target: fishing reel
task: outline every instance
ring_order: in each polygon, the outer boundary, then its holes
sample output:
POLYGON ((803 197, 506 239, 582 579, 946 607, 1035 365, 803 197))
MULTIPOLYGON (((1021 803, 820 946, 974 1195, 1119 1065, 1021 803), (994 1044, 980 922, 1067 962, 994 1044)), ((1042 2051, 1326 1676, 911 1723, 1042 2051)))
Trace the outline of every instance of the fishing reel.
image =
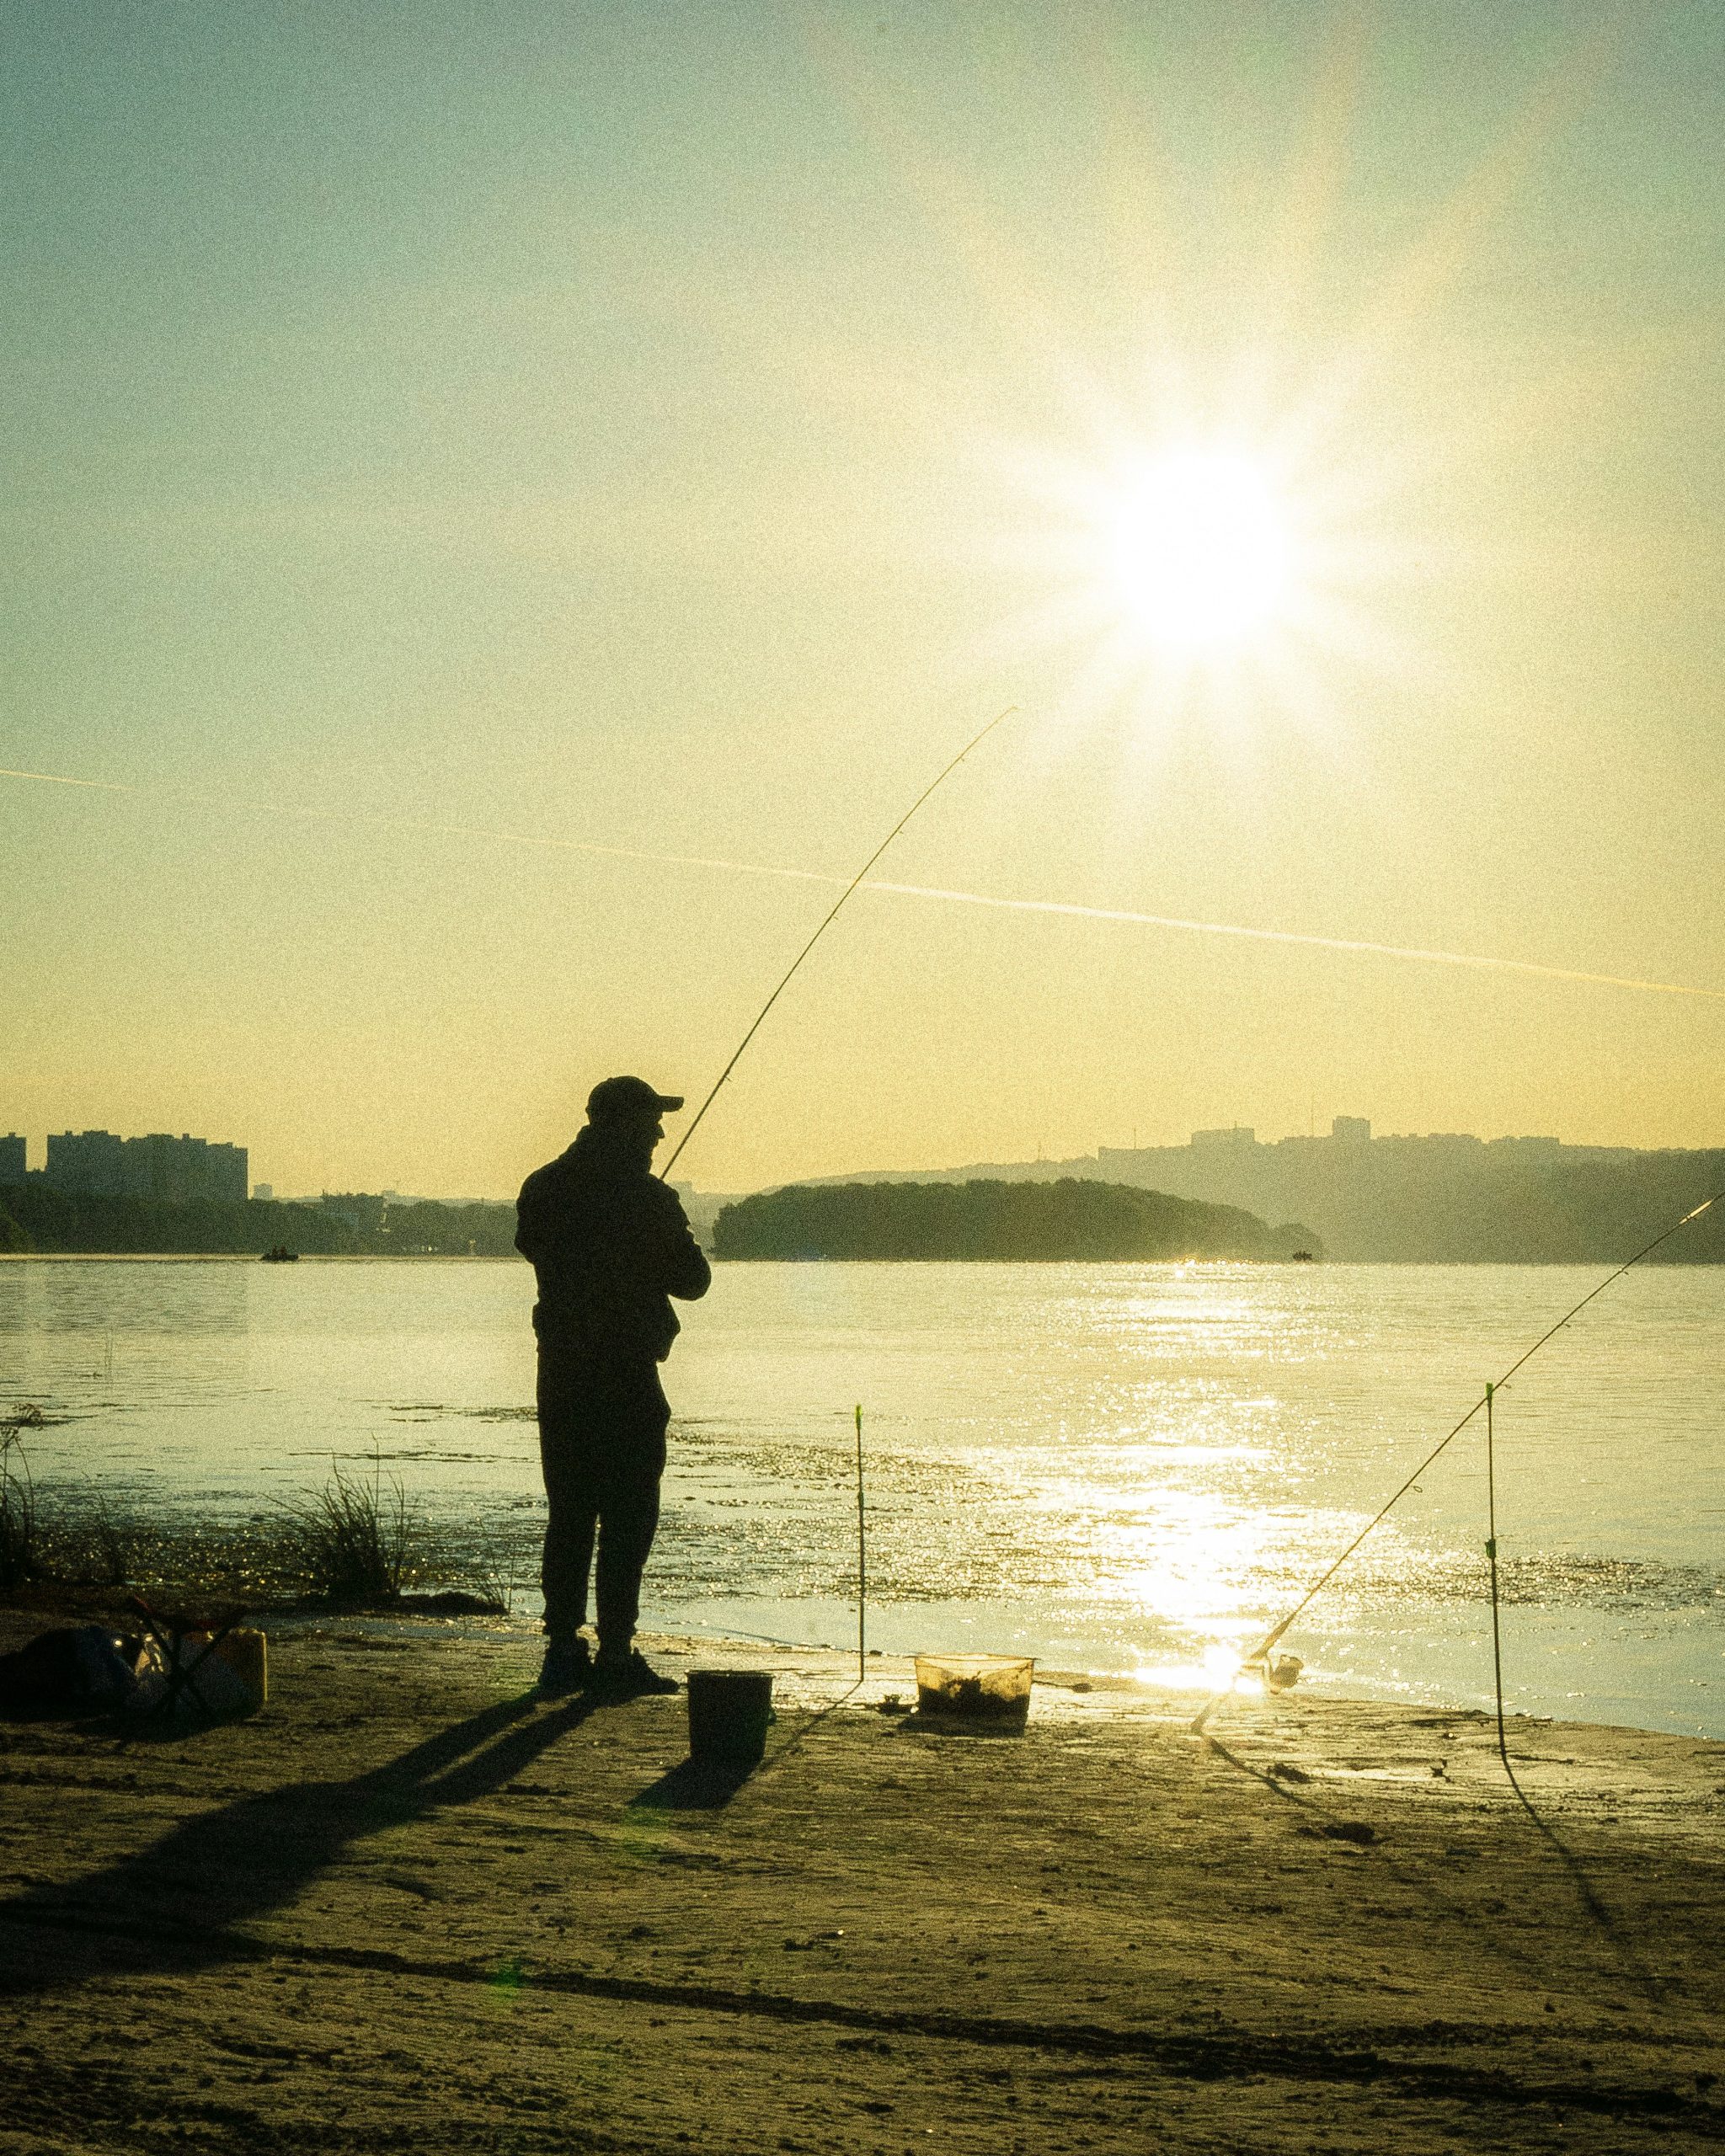
POLYGON ((1275 1695, 1291 1689, 1298 1682, 1305 1666, 1302 1658, 1294 1655, 1264 1653, 1243 1662, 1240 1666, 1239 1676, 1255 1679, 1261 1684, 1266 1694, 1275 1695))

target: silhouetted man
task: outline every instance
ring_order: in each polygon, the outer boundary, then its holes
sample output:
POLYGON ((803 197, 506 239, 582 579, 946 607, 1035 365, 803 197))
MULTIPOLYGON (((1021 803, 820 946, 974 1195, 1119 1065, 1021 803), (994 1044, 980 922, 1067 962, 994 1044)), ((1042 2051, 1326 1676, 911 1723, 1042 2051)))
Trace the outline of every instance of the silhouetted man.
POLYGON ((588 1123, 566 1152, 527 1177, 519 1196, 516 1246, 534 1265, 539 1291, 532 1317, 538 1343, 537 1406, 542 1467, 548 1507, 542 1577, 547 1644, 540 1689, 560 1694, 589 1683, 618 1694, 676 1690, 633 1647, 641 1577, 657 1527, 670 1409, 657 1371, 681 1327, 668 1298, 699 1299, 710 1285, 711 1272, 674 1192, 650 1173, 654 1150, 665 1135, 660 1115, 683 1107, 633 1076, 614 1076, 595 1086, 587 1102, 588 1123), (581 1636, 596 1536, 596 1659, 581 1636))

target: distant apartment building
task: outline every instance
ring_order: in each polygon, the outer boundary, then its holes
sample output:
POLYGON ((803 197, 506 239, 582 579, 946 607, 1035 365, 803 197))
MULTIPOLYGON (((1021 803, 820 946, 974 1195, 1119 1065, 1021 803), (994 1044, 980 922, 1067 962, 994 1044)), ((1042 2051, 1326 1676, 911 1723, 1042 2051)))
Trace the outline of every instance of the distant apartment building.
POLYGON ((26 1139, 13 1133, 0 1138, 0 1187, 24 1183, 26 1177, 26 1139))
POLYGON ((248 1149, 183 1134, 177 1138, 164 1133, 125 1139, 104 1130, 49 1134, 44 1180, 47 1186, 70 1194, 111 1197, 134 1197, 165 1203, 244 1203, 249 1192, 248 1149))
POLYGON ((124 1193, 124 1139, 104 1130, 50 1134, 46 1142, 45 1182, 51 1187, 70 1195, 116 1196, 124 1193))

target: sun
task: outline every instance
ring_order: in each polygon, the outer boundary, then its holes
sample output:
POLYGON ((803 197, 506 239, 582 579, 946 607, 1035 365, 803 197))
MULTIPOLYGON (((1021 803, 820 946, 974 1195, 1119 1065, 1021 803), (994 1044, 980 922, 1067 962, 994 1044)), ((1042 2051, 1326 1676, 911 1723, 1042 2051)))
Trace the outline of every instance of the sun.
POLYGON ((1253 641, 1284 620, 1295 580, 1295 544, 1291 518, 1267 470, 1248 454, 1229 448, 1194 444, 1165 449, 1135 462, 1100 504, 1099 536, 1105 582, 1125 622, 1158 647, 1176 654, 1224 653, 1253 641))
POLYGON ((1191 723, 1247 753, 1271 723, 1290 719, 1304 731, 1327 728, 1333 704, 1324 659, 1375 654, 1353 595, 1370 563, 1351 525, 1347 460, 1331 455, 1320 462, 1310 425, 1273 414, 1231 415, 1210 425, 1188 414, 1104 412, 1085 419, 1088 440, 1008 440, 994 451, 1003 499, 994 558, 1012 574, 1023 596, 993 621, 978 657, 1014 648, 1067 669, 1060 702, 1065 732, 1119 716, 1156 752, 1191 723))
MULTIPOLYGON (((1389 581, 1406 574, 1407 554, 1383 520, 1396 479, 1361 441, 1337 440, 1314 392, 1282 400, 1229 398, 1206 413, 1190 393, 1145 398, 1133 408, 1099 389, 1056 430, 1004 437, 984 446, 996 495, 989 554, 1013 586, 976 639, 975 662, 992 669, 1007 653, 1060 671, 1054 695, 1060 738, 1116 725, 1148 766, 1179 743, 1204 739, 1245 769, 1293 732, 1339 754, 1348 681, 1407 675, 1412 655, 1389 631, 1377 602, 1389 581)), ((1235 361, 1231 370, 1256 379, 1272 370, 1235 361)))

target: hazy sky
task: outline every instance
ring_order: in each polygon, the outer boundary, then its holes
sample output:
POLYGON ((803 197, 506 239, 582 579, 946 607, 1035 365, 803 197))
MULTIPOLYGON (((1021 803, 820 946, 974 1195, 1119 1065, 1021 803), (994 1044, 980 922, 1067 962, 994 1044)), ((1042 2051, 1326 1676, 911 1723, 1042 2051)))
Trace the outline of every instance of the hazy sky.
POLYGON ((1720 721, 1725 13, 1715 5, 949 5, 103 6, 51 0, 0 16, 4 766, 104 786, 0 779, 0 1129, 187 1129, 242 1143, 275 1184, 505 1194, 568 1137, 591 1081, 621 1069, 699 1097, 833 894, 826 884, 576 851, 575 842, 846 876, 943 761, 999 708, 1019 708, 925 809, 879 872, 900 883, 1503 959, 1715 991, 1706 997, 903 894, 861 894, 774 1014, 678 1169, 704 1186, 1167 1140, 1236 1119, 1274 1135, 1354 1112, 1383 1129, 1510 1131, 1658 1145, 1725 1143, 1725 744, 1720 721), (1231 460, 1274 510, 1279 585, 1260 616, 1192 644, 1128 585, 1120 509, 1168 455, 1231 460))

